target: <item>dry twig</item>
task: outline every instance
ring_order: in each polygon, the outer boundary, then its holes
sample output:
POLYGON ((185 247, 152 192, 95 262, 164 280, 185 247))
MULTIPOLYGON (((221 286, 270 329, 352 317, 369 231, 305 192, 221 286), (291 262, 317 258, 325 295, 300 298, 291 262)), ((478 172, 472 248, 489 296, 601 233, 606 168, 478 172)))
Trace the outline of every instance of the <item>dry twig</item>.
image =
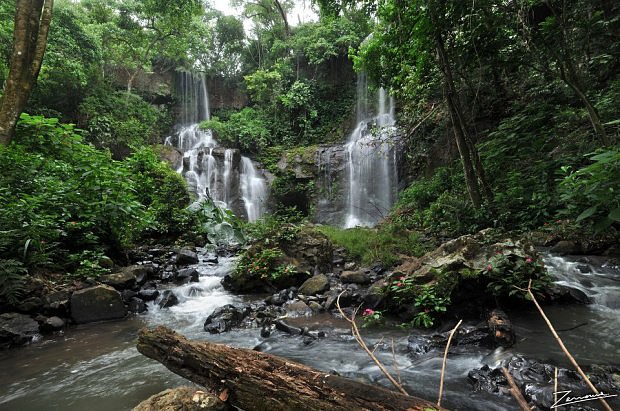
POLYGON ((354 337, 358 343, 366 352, 392 384, 403 394, 408 396, 409 395, 405 390, 402 385, 397 382, 387 370, 374 354, 368 347, 362 338, 356 323, 355 322, 355 316, 358 310, 359 309, 355 309, 353 313, 351 318, 347 317, 343 311, 339 303, 341 295, 347 290, 341 292, 338 296, 336 301, 336 305, 340 313, 346 321, 351 324, 352 333, 354 337))
POLYGON ((439 392, 437 404, 439 408, 441 405, 441 401, 443 390, 444 377, 448 351, 454 334, 463 321, 461 319, 457 324, 452 330, 449 335, 443 358, 440 381, 439 392))
POLYGON ((503 374, 507 380, 510 387, 510 391, 512 395, 515 399, 523 411, 532 411, 529 405, 523 396, 521 391, 516 384, 512 376, 508 370, 504 367, 501 368, 503 374))
MULTIPOLYGON (((527 290, 528 294, 538 310, 560 347, 571 363, 584 380, 585 382, 595 395, 599 395, 600 394, 592 383, 565 346, 563 342, 555 330, 553 326, 539 304, 531 290, 531 279, 530 279, 527 290)), ((598 398, 606 411, 614 411, 603 398, 598 398)))

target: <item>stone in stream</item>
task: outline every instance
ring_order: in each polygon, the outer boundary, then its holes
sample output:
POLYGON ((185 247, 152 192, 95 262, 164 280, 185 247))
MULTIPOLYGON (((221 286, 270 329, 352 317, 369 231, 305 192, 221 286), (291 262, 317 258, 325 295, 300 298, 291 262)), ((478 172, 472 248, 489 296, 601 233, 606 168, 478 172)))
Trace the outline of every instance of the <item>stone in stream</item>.
POLYGON ((43 331, 47 332, 54 331, 62 329, 65 325, 65 321, 59 317, 55 316, 51 316, 53 317, 45 318, 40 324, 40 329, 43 331))
MULTIPOLYGON (((514 356, 502 364, 506 367, 515 381, 516 385, 520 387, 525 398, 536 409, 549 409, 554 403, 554 380, 555 366, 519 356, 514 356)), ((509 395, 507 382, 501 371, 500 367, 493 369, 486 365, 479 369, 471 370, 468 374, 468 378, 473 387, 474 391, 484 391, 496 394, 509 395)), ((611 395, 620 394, 620 390, 613 380, 613 373, 618 371, 618 367, 599 367, 593 366, 591 370, 584 370, 592 382, 599 391, 611 395)), ((571 391, 570 396, 574 397, 592 394, 576 371, 558 368, 558 385, 562 391, 571 391)), ((578 409, 595 409, 596 403, 592 402, 588 407, 584 402, 578 409)))
POLYGON ((166 290, 162 293, 160 301, 159 300, 158 304, 160 308, 168 308, 178 304, 179 302, 178 298, 174 293, 174 292, 170 290, 166 290))
POLYGON ((69 307, 70 293, 67 291, 58 291, 56 292, 50 293, 43 296, 43 312, 49 315, 67 316, 69 313, 69 307))
POLYGON ((110 286, 106 285, 100 285, 91 287, 74 292, 71 297, 71 317, 77 324, 104 320, 117 319, 125 317, 127 312, 122 300, 120 293, 110 286))
POLYGON ((21 345, 29 343, 38 335, 39 329, 39 324, 29 316, 18 313, 4 313, 0 315, 0 348, 7 348, 21 345))
POLYGON ((290 301, 284 304, 283 308, 286 310, 287 316, 291 317, 310 316, 313 312, 311 308, 302 301, 290 301))
POLYGON ((312 277, 304 282, 301 286, 298 291, 301 294, 310 296, 322 293, 329 289, 329 281, 327 277, 323 274, 319 274, 312 277))
POLYGON ((142 313, 147 311, 147 307, 144 301, 138 298, 134 297, 129 301, 128 306, 128 310, 133 313, 142 313))
POLYGON ((146 277, 147 268, 140 265, 132 265, 134 266, 123 267, 119 272, 105 275, 101 277, 101 282, 120 290, 133 288, 138 283, 137 279, 138 275, 143 281, 146 277))
POLYGON ((179 266, 197 264, 199 261, 198 255, 193 251, 187 248, 183 248, 178 251, 176 257, 176 265, 179 266))
POLYGON ((370 276, 363 271, 359 270, 360 271, 343 271, 340 275, 340 279, 343 283, 364 284, 369 284, 371 281, 370 276))
POLYGON ((199 272, 194 268, 188 268, 184 269, 179 269, 175 278, 175 282, 180 283, 194 282, 198 282, 199 280, 199 272))
POLYGON ((151 301, 157 299, 160 293, 157 289, 149 288, 145 289, 141 289, 136 296, 144 301, 151 301))
POLYGON ((214 394, 208 393, 197 387, 180 387, 172 389, 168 389, 152 396, 142 402, 135 407, 132 411, 174 411, 178 410, 187 411, 222 411, 231 409, 229 405, 222 401, 214 394))
POLYGON ((217 334, 229 331, 231 329, 236 326, 240 325, 243 320, 248 314, 249 309, 247 307, 239 308, 231 304, 229 304, 215 310, 212 314, 207 317, 204 324, 204 330, 212 334, 217 334))

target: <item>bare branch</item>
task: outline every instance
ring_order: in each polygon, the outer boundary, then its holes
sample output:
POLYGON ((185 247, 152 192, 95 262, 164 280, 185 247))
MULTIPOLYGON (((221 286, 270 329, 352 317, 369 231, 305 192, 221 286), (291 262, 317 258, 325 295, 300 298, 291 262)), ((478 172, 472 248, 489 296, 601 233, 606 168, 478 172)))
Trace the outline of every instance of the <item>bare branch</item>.
POLYGON ((457 324, 451 331, 448 339, 444 353, 441 372, 439 392, 437 404, 439 408, 441 405, 441 401, 443 390, 444 377, 447 358, 448 353, 452 338, 454 334, 462 322, 462 318, 457 324))

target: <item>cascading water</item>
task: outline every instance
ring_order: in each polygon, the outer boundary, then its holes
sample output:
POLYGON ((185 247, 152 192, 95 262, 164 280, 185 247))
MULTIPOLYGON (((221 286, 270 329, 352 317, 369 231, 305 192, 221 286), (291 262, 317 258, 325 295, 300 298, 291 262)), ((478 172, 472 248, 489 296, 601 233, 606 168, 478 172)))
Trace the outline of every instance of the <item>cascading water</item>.
POLYGON ((249 221, 256 221, 266 209, 267 187, 262 175, 249 158, 241 156, 238 150, 219 147, 211 131, 200 129, 199 122, 210 119, 208 93, 204 74, 197 75, 192 73, 180 72, 177 87, 181 102, 180 106, 181 110, 175 134, 166 138, 165 144, 173 146, 183 153, 183 160, 177 171, 185 177, 191 190, 198 196, 198 202, 210 197, 220 206, 233 210, 237 215, 245 215, 249 221))
POLYGON ((384 88, 378 91, 376 115, 372 115, 368 106, 368 89, 365 74, 360 74, 358 78, 357 97, 357 125, 351 134, 345 148, 347 153, 348 183, 348 194, 346 207, 347 213, 344 224, 346 228, 358 226, 373 226, 387 213, 395 201, 397 193, 397 154, 395 136, 395 108, 394 99, 388 96, 384 88))

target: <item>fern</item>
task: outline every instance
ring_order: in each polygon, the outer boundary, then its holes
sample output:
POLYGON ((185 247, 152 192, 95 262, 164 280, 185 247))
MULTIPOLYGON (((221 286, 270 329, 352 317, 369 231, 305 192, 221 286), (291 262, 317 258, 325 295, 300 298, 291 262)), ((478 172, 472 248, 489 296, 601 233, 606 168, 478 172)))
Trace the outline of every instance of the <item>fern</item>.
POLYGON ((28 273, 21 262, 11 259, 8 260, 0 259, 0 302, 4 301, 10 304, 16 304, 25 291, 25 281, 24 276, 28 273))

